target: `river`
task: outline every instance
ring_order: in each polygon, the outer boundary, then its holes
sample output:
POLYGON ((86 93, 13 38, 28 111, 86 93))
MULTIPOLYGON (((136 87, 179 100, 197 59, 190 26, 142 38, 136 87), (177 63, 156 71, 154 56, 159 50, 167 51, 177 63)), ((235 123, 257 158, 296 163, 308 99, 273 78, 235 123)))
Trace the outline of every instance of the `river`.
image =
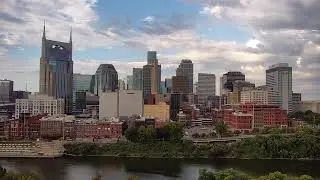
POLYGON ((199 169, 204 168, 215 171, 229 168, 233 168, 254 175, 261 175, 278 170, 291 175, 298 175, 307 174, 312 176, 317 179, 320 179, 320 161, 303 161, 281 160, 196 160, 174 160, 152 159, 123 159, 101 158, 73 158, 46 159, 23 159, 15 158, 9 159, 5 158, 0 159, 0 164, 8 170, 13 171, 27 171, 37 173, 43 180, 90 180, 94 175, 98 174, 102 175, 102 180, 126 180, 128 176, 134 175, 138 176, 143 180, 197 180, 199 169))

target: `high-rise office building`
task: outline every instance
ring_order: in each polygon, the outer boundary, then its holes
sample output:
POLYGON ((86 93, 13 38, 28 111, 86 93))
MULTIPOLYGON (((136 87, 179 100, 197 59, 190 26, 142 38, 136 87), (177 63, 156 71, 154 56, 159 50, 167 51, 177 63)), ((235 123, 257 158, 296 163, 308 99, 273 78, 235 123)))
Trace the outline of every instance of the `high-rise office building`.
POLYGON ((198 90, 197 88, 198 102, 200 104, 205 104, 209 96, 215 96, 216 94, 216 79, 214 74, 202 73, 198 73, 198 90))
POLYGON ((155 51, 148 51, 147 54, 147 64, 152 64, 153 62, 153 61, 157 60, 157 52, 155 51))
POLYGON ((238 80, 234 82, 233 83, 233 92, 240 92, 244 90, 245 88, 246 90, 249 89, 254 88, 255 86, 255 84, 253 83, 251 83, 247 81, 238 80))
POLYGON ((14 103, 16 99, 28 99, 29 95, 31 95, 31 92, 23 91, 13 91, 12 95, 13 97, 13 101, 14 103))
POLYGON ((145 103, 147 100, 148 102, 148 99, 151 95, 151 76, 152 66, 147 64, 143 66, 143 95, 145 103))
POLYGON ((95 82, 95 75, 92 75, 91 78, 90 84, 90 88, 89 92, 93 94, 94 94, 95 82))
POLYGON ((0 80, 0 104, 3 104, 10 103, 14 102, 13 95, 13 81, 5 79, 4 80, 0 80))
POLYGON ((91 83, 92 75, 82 74, 73 74, 73 88, 74 92, 79 91, 90 91, 90 87, 91 83))
POLYGON ((166 77, 165 82, 166 93, 171 93, 172 89, 172 79, 167 78, 166 77))
POLYGON ((101 64, 98 68, 95 75, 95 83, 94 94, 98 95, 102 92, 111 91, 116 91, 118 88, 118 74, 116 70, 112 64, 101 64))
POLYGON ((72 32, 70 32, 70 38, 69 43, 50 40, 46 39, 45 25, 44 27, 42 39, 42 46, 40 62, 40 75, 39 90, 40 94, 45 94, 52 97, 57 98, 61 98, 65 100, 65 112, 69 115, 72 111, 72 100, 73 92, 72 94, 73 72, 72 49, 72 32))
POLYGON ((301 102, 301 93, 292 93, 292 101, 295 102, 301 102))
POLYGON ((127 90, 132 89, 133 89, 133 76, 132 75, 128 75, 127 77, 127 81, 126 88, 127 90))
POLYGON ((172 93, 170 96, 170 119, 172 120, 176 120, 176 117, 180 109, 182 101, 182 94, 178 93, 172 93))
POLYGON ((189 93, 188 84, 188 80, 186 76, 172 76, 172 92, 175 93, 180 93, 187 94, 189 93))
POLYGON ((160 83, 161 81, 161 65, 158 64, 158 62, 155 51, 148 51, 148 60, 147 58, 148 64, 144 66, 143 67, 143 94, 145 101, 153 94, 157 94, 160 93, 161 89, 160 83))
POLYGON ((133 68, 133 82, 132 87, 133 85, 132 89, 137 90, 142 90, 143 88, 143 69, 141 68, 133 68))
POLYGON ((165 86, 165 81, 161 81, 160 84, 160 89, 161 89, 160 93, 163 94, 167 94, 167 90, 165 86))
POLYGON ((301 98, 301 93, 292 93, 292 112, 298 112, 301 108, 302 103, 301 98))
POLYGON ((239 72, 230 72, 223 74, 223 75, 220 79, 220 95, 223 94, 227 94, 229 92, 233 92, 234 86, 233 88, 233 83, 238 80, 243 81, 245 81, 245 75, 243 73, 239 72))
POLYGON ((176 70, 176 76, 183 76, 187 77, 187 83, 188 89, 187 93, 193 93, 193 64, 191 60, 184 59, 182 60, 181 61, 179 66, 176 70))
POLYGON ((86 106, 86 100, 85 102, 86 92, 90 92, 91 85, 92 75, 82 74, 73 74, 73 114, 82 113, 86 106))
POLYGON ((268 99, 269 104, 280 105, 280 109, 281 108, 288 111, 286 112, 291 112, 292 110, 292 67, 289 67, 288 63, 281 63, 270 66, 266 71, 266 85, 268 89, 268 95, 269 101, 268 99))

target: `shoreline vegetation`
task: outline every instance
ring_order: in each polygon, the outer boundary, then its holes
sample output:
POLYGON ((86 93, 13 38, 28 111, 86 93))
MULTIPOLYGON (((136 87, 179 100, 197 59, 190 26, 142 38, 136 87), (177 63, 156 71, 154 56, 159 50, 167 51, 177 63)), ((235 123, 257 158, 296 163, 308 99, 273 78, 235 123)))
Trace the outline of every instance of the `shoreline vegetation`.
MULTIPOLYGON (((200 169, 199 172, 198 180, 239 180, 237 179, 246 180, 276 180, 274 179, 281 180, 313 180, 314 178, 308 175, 295 176, 289 176, 280 172, 276 172, 270 173, 267 175, 256 177, 258 176, 252 176, 243 172, 232 169, 228 169, 219 171, 212 172, 205 169, 200 169)), ((40 177, 36 174, 28 172, 8 172, 5 168, 1 167, 0 168, 0 179, 3 180, 40 180, 40 177)), ((125 179, 129 180, 140 180, 140 176, 130 176, 125 179)), ((102 176, 98 174, 90 178, 93 180, 101 180, 102 176)))
POLYGON ((160 133, 149 127, 136 129, 128 129, 126 132, 126 138, 130 141, 126 142, 119 142, 114 144, 100 145, 87 143, 71 144, 66 144, 64 147, 66 156, 101 156, 123 158, 156 158, 187 159, 206 159, 210 158, 241 159, 276 159, 299 160, 320 160, 320 129, 314 128, 301 128, 294 135, 288 136, 280 134, 272 134, 269 136, 258 136, 243 139, 233 143, 219 143, 198 145, 194 144, 190 141, 182 140, 182 128, 180 124, 176 123, 170 123, 162 129, 158 130, 160 133))

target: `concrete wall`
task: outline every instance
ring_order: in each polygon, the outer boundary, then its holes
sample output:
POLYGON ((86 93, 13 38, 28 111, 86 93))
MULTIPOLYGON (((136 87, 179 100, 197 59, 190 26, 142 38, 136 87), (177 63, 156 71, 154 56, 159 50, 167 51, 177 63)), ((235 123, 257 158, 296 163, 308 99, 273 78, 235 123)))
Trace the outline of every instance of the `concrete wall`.
POLYGON ((100 95, 99 102, 99 119, 103 119, 107 117, 117 117, 118 115, 118 107, 119 109, 119 116, 131 116, 134 114, 139 114, 143 115, 143 99, 142 90, 120 90, 119 92, 119 96, 118 98, 117 92, 109 92, 103 93, 100 95))

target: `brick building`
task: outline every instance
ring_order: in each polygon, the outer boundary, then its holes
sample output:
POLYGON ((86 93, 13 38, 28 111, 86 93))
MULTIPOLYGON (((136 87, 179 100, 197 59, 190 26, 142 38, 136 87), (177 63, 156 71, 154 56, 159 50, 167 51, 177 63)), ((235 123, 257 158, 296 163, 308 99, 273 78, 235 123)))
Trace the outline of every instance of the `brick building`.
POLYGON ((245 131, 262 128, 267 127, 282 127, 288 125, 287 115, 287 111, 282 109, 277 105, 254 104, 240 104, 238 108, 223 109, 223 120, 231 129, 236 130, 245 131))
POLYGON ((237 131, 235 130, 247 132, 253 131, 252 130, 253 115, 249 114, 241 113, 242 112, 238 113, 235 112, 231 114, 230 118, 230 126, 232 130, 237 131))
POLYGON ((254 116, 254 128, 273 127, 287 126, 288 124, 287 115, 287 111, 282 109, 277 105, 249 104, 243 104, 239 107, 241 107, 241 111, 244 113, 248 113, 254 116))
POLYGON ((76 120, 74 116, 62 116, 60 117, 50 117, 42 119, 40 126, 41 137, 46 138, 69 138, 73 139, 78 138, 121 138, 123 130, 123 123, 116 119, 101 120, 101 121, 94 119, 76 120))
POLYGON ((4 136, 5 138, 10 139, 36 139, 40 137, 40 120, 44 115, 30 116, 30 114, 21 114, 20 117, 22 118, 18 119, 14 119, 1 122, 1 130, 0 128, 1 133, 0 134, 4 136))

